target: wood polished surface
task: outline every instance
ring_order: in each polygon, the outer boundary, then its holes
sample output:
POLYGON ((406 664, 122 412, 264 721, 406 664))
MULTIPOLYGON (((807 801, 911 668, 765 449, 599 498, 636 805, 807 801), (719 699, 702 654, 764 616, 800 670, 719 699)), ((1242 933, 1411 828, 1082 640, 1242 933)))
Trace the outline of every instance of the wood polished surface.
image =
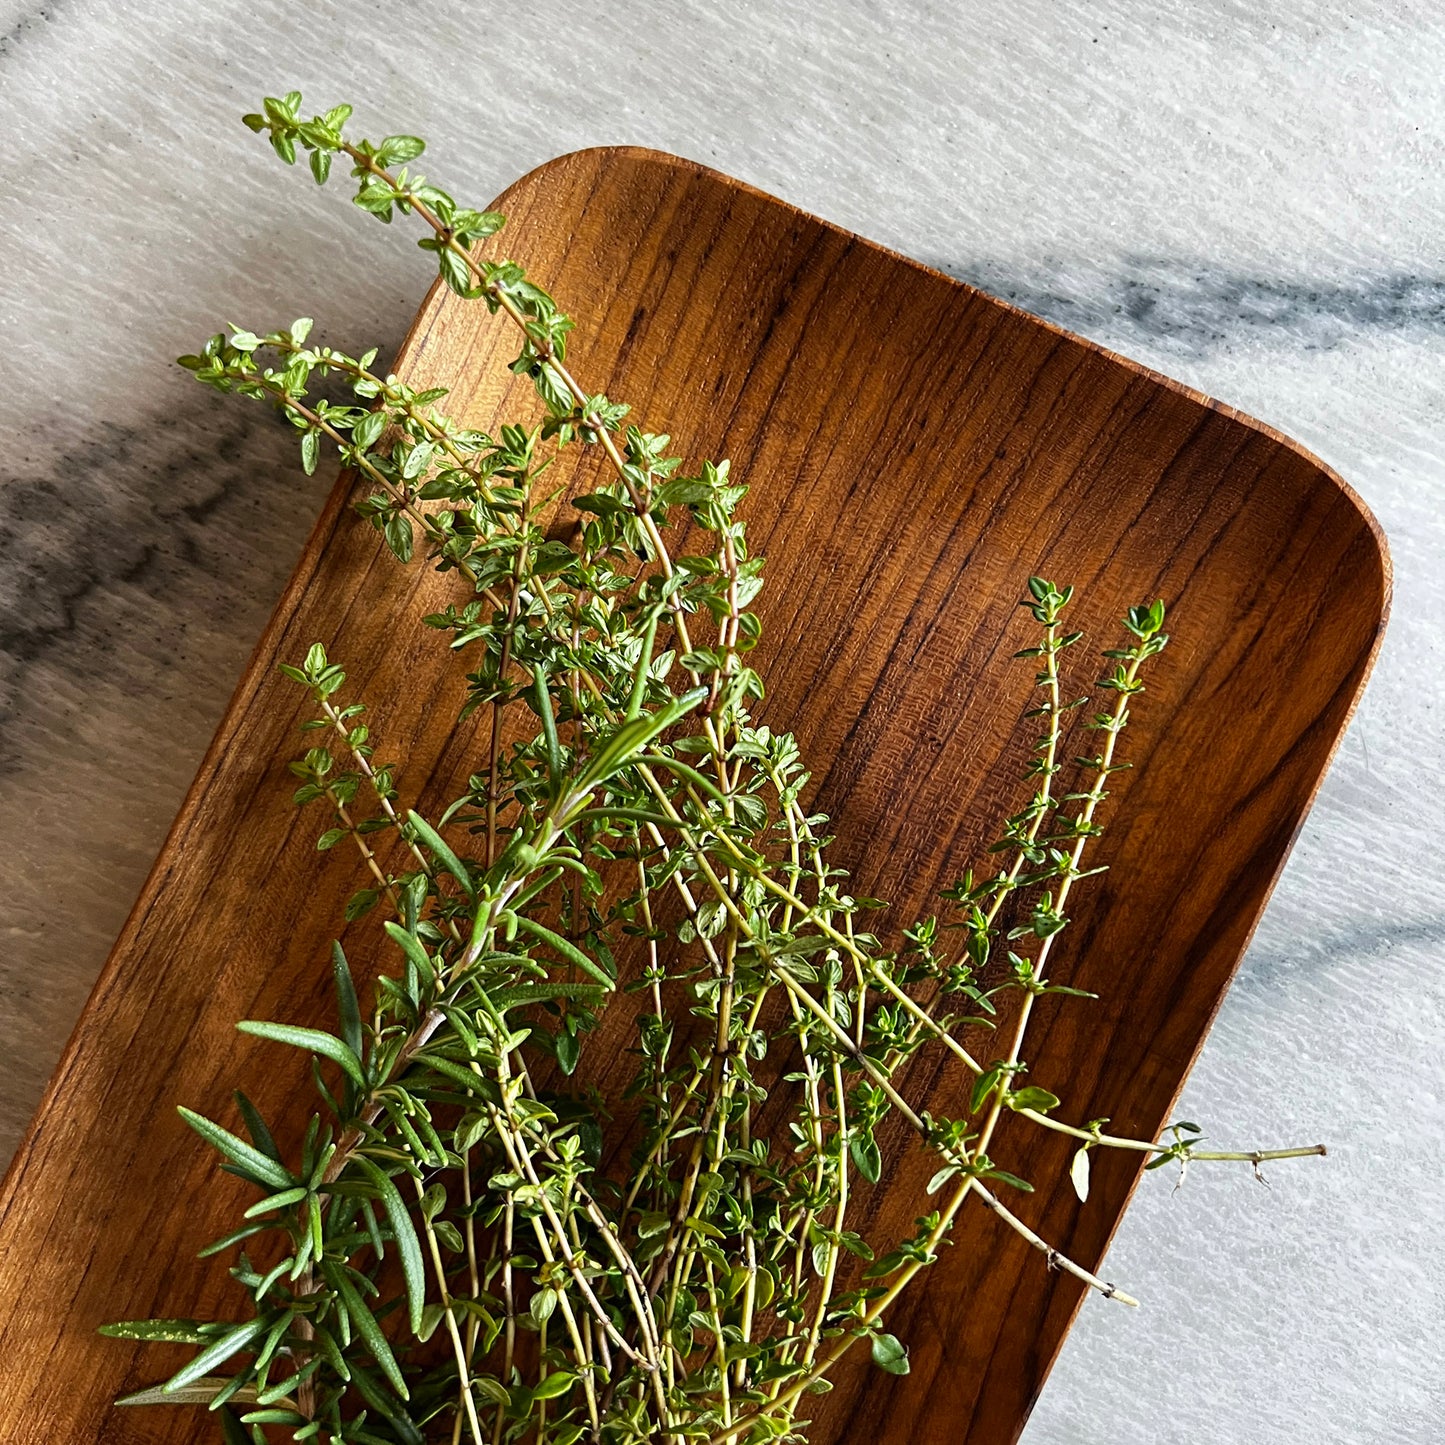
MULTIPOLYGON (((579 321, 569 359, 582 382, 631 402, 642 425, 669 432, 688 459, 729 456, 753 489, 745 505, 755 548, 769 556, 759 666, 770 684, 764 720, 797 731, 859 889, 893 899, 904 922, 970 863, 1019 799, 1030 669, 1009 659, 1029 630, 1015 599, 1032 571, 1077 585, 1076 620, 1103 647, 1125 605, 1163 594, 1173 635, 1125 741, 1135 769, 1118 775, 1098 856, 1112 871, 1081 889, 1055 975, 1103 998, 1037 1009, 1027 1052, 1034 1080, 1064 1095, 1066 1118, 1111 1117, 1118 1131, 1149 1135, 1164 1123, 1364 682, 1383 623, 1390 581, 1379 529, 1349 489, 1315 459, 1266 427, 1002 304, 703 168, 642 150, 590 150, 547 164, 507 192, 508 246, 579 321)), ((182 1442, 212 1428, 189 1410, 110 1411, 111 1396, 160 1379, 183 1353, 98 1339, 104 1319, 233 1310, 224 1263, 193 1256, 249 1199, 174 1114, 180 1101, 230 1121, 229 1090, 242 1081, 273 1117, 303 1082, 301 1062, 233 1031, 239 1017, 316 1021, 329 1014, 327 947, 357 876, 340 852, 320 856, 288 798, 300 700, 273 665, 324 639, 370 703, 382 756, 403 759, 402 792, 433 807, 472 769, 473 725, 456 726, 457 673, 418 616, 455 592, 444 579, 396 566, 350 512, 344 477, 329 501, 5 1181, 0 1209, 0 1441, 182 1442)), ((898 1380, 858 1362, 816 1406, 817 1442, 946 1440, 992 1445, 1015 1440, 1080 1301, 1077 1286, 978 1209, 967 1210, 941 1263, 889 1322, 912 1347, 912 1375, 898 1380)), ((479 427, 535 412, 505 369, 514 338, 479 307, 433 292, 396 366, 412 382, 452 386, 452 413, 479 427)), ((1066 1179, 1069 1143, 1008 1118, 992 1154, 1040 1186, 1017 1212, 1081 1263, 1098 1262, 1138 1175, 1132 1156, 1095 1157, 1091 1201, 1080 1207, 1066 1179)), ((895 1176, 877 1191, 877 1231, 906 1231, 931 1165, 899 1137, 895 1176)), ((947 1066, 915 1082, 942 1112, 957 1108, 963 1080, 947 1066)), ((364 924, 341 934, 358 966, 379 954, 364 924)), ((1093 677, 1081 647, 1072 657, 1080 684, 1093 677)))

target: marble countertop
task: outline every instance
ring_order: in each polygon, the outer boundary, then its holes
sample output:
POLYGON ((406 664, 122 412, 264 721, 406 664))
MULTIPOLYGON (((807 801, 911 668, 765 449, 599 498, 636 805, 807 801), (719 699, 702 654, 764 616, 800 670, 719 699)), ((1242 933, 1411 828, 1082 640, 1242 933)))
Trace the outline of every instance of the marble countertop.
POLYGON ((1179 1194, 1152 1175, 1116 1239, 1109 1270, 1146 1300, 1138 1313, 1090 1299, 1025 1434, 1027 1445, 1242 1442, 1252 1445, 1403 1445, 1437 1439, 1445 1392, 1436 1343, 1445 1302, 1445 1109, 1445 752, 1442 735, 1445 622, 1445 14, 1409 0, 1130 3, 1069 0, 570 3, 220 0, 7 0, 0 4, 0 117, 9 155, 0 186, 0 361, 6 421, 0 530, 0 929, 0 1154, 14 1148, 330 483, 298 474, 287 434, 260 413, 199 394, 169 362, 227 318, 265 326, 322 308, 335 337, 395 344, 428 283, 427 258, 276 165, 233 119, 263 93, 298 86, 318 103, 361 97, 374 123, 432 137, 435 167, 461 193, 484 198, 541 160, 592 143, 638 142, 698 159, 970 281, 1254 414, 1303 441, 1355 485, 1386 527, 1397 573, 1394 618, 1373 680, 1186 1092, 1182 1112, 1233 1138, 1326 1138, 1331 1160, 1271 1171, 1269 1188, 1199 1168, 1179 1194))

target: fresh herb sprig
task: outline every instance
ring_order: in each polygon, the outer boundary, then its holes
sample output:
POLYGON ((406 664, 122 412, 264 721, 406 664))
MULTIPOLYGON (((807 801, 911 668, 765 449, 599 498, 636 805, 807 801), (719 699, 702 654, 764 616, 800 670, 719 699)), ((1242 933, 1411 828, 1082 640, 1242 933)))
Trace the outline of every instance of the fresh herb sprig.
POLYGON ((504 224, 406 170, 425 150, 417 137, 350 140, 346 105, 304 121, 295 91, 244 119, 289 164, 304 154, 318 183, 349 160, 357 205, 382 219, 415 214, 446 285, 512 324, 542 415, 483 434, 446 417, 443 388, 419 390, 360 356, 312 343, 309 320, 265 335, 234 329, 181 361, 206 385, 275 405, 299 433, 302 466, 314 472, 326 444, 371 487, 357 508, 403 565, 418 554, 456 580, 456 598, 426 620, 468 666, 465 712, 490 714, 484 751, 465 792, 433 823, 402 803, 398 764, 377 762, 366 706, 320 643, 284 670, 310 697, 312 745, 294 764, 297 803, 325 813, 319 849, 353 843, 367 877, 345 911, 351 921, 380 910, 397 967, 359 991, 339 943, 332 951, 336 1030, 245 1020, 241 1030, 309 1053, 319 1099, 298 1157, 285 1155, 249 1099, 235 1096, 244 1136, 184 1109, 183 1116, 260 1195, 237 1228, 207 1252, 240 1250, 233 1271, 251 1305, 242 1321, 149 1320, 107 1326, 118 1338, 187 1342, 199 1353, 170 1379, 122 1403, 206 1402, 228 1441, 424 1442, 760 1441, 804 1438, 800 1406, 860 1340, 884 1372, 907 1374, 908 1348, 886 1329, 889 1308, 936 1254, 970 1196, 1089 1288, 1134 1301, 1045 1242, 998 1197, 1032 1187, 988 1155, 1005 1111, 1080 1140, 1070 1178, 1085 1199, 1091 1149, 1130 1148, 1160 1162, 1289 1158, 1324 1150, 1205 1151, 1196 1125, 1173 1125, 1166 1141, 1130 1140, 1055 1118, 1059 1096, 1026 1078, 1025 1033, 1037 997, 1081 992, 1053 978, 1055 954, 1104 799, 1145 669, 1167 645, 1162 601, 1131 608, 1101 687, 1114 701, 1091 716, 1098 752, 1066 762, 1074 702, 1063 700, 1070 588, 1029 579, 1041 726, 1029 797, 994 847, 998 865, 947 890, 952 917, 919 919, 891 946, 862 925, 878 901, 856 897, 828 856, 827 818, 807 808, 809 777, 795 740, 753 719, 764 682, 749 664, 764 573, 738 512, 747 492, 722 461, 687 469, 665 436, 628 424, 628 408, 583 388, 565 365, 571 321, 520 266, 477 249, 504 224), (936 1157, 932 1208, 904 1240, 867 1239, 856 1224, 888 1169, 880 1125, 896 1115, 936 1157), (635 1107, 624 1128, 588 1086, 588 1042, 618 991, 634 996, 635 1107), (581 519, 570 542, 546 534, 539 478, 562 448, 600 449, 612 478, 570 503, 581 519), (909 1102, 907 1065, 941 1048, 972 1082, 964 1114, 937 1118, 909 1102), (989 1063, 973 1056, 959 1032, 1007 1016, 1005 1052, 989 1063), (765 1134, 758 1106, 784 1088, 792 1108, 765 1134), (350 388, 345 404, 312 393, 328 377, 350 388), (680 519, 696 552, 674 554, 680 519))

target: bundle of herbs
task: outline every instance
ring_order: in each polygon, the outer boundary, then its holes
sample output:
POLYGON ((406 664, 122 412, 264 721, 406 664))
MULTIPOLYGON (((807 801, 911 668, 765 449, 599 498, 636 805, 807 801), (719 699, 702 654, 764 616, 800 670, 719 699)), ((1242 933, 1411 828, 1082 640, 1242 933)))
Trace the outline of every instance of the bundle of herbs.
POLYGON ((313 344, 309 320, 265 335, 233 329, 181 361, 205 385, 278 407, 296 429, 308 474, 328 444, 370 487, 357 508, 403 566, 423 557, 455 584, 455 601, 425 620, 466 670, 466 714, 479 713, 480 754, 465 793, 432 821, 405 806, 394 767, 376 762, 367 710, 322 644, 283 669, 310 700, 296 802, 326 815, 317 846, 353 848, 367 876, 346 917, 382 917, 396 969, 359 988, 340 944, 334 946, 335 1030, 245 1020, 241 1030, 312 1055, 317 1098, 299 1153, 287 1155, 243 1092, 235 1096, 247 1138, 184 1108, 183 1117, 260 1196, 212 1253, 231 1251, 248 1306, 241 1319, 129 1321, 105 1327, 113 1337, 194 1344, 184 1369, 126 1402, 206 1404, 225 1440, 363 1442, 752 1442, 806 1438, 808 1399, 860 1342, 884 1372, 908 1373, 908 1346, 887 1331, 890 1307, 932 1261, 971 1199, 1092 1290, 1134 1301, 1039 1238, 1005 1201, 1032 1188, 989 1154, 1006 1112, 1076 1139, 1071 1183, 1086 1199, 1092 1149, 1134 1149, 1160 1164, 1297 1157, 1323 1148, 1237 1153, 1203 1149, 1196 1125, 1177 1123, 1159 1141, 1113 1137, 1100 1121, 1069 1123, 1058 1096, 1027 1078, 1024 1041, 1036 999, 1080 992, 1055 979, 1055 959, 1086 864, 1132 710, 1166 641, 1162 601, 1132 607, 1096 684, 1101 703, 1078 698, 1069 587, 1028 579, 1039 734, 1019 811, 1005 822, 988 864, 947 890, 942 917, 922 918, 889 942, 866 927, 877 900, 855 896, 828 854, 827 818, 809 809, 807 768, 794 739, 753 720, 764 682, 746 659, 759 639, 763 559, 751 553, 740 512, 746 493, 725 462, 687 465, 567 368, 568 316, 522 268, 481 246, 504 225, 406 169, 425 149, 418 138, 348 139, 348 105, 305 121, 295 92, 244 118, 288 165, 304 154, 318 183, 342 160, 366 212, 419 218, 445 284, 517 332, 515 371, 534 382, 541 414, 485 435, 447 418, 443 389, 417 390, 360 356, 313 344), (910 1236, 868 1239, 858 1223, 891 1172, 879 1126, 899 1119, 937 1162, 910 1236), (544 469, 563 447, 600 451, 607 480, 569 503, 580 521, 565 541, 548 531, 544 469), (625 1014, 636 1073, 621 1099, 586 1087, 588 1049, 605 1009, 625 1014), (933 1116, 909 1100, 906 1067, 924 1051, 943 1051, 960 1076, 958 1117, 933 1116), (1000 1021, 998 1048, 981 1058, 961 1041, 1000 1021), (1067 756, 1074 735, 1093 737, 1088 756, 1067 756))

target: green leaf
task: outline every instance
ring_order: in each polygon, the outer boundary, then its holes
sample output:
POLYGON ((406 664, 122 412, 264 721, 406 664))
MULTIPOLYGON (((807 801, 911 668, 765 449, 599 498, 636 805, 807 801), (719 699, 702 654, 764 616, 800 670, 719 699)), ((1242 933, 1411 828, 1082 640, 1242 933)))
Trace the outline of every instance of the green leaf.
POLYGON ((531 1391, 533 1400, 541 1400, 555 1398, 568 1392, 574 1383, 574 1378, 571 1374, 559 1371, 548 1375, 531 1391))
POLYGON ((375 1187, 386 1209, 398 1247, 406 1289, 410 1329, 415 1334, 420 1332, 426 1293, 425 1266, 421 1246, 403 1198, 392 1179, 366 1155, 358 1154, 354 1157, 357 1165, 375 1187))
POLYGON ((410 810, 406 816, 419 838, 435 856, 442 865, 456 880, 470 899, 475 899, 475 888, 469 873, 457 856, 431 825, 416 811, 410 810))
POLYGON ((1034 1193, 1034 1186, 1026 1180, 1005 1170, 999 1169, 991 1169, 986 1172, 986 1177, 1006 1184, 1016 1188, 1026 1193, 1034 1193))
POLYGON ((820 1277, 826 1276, 829 1261, 832 1254, 832 1246, 829 1240, 825 1238, 818 1241, 812 1248, 812 1262, 815 1273, 820 1277))
POLYGON ((414 534, 411 520, 402 512, 396 512, 386 521, 384 534, 388 547, 401 562, 406 563, 411 560, 414 548, 414 534))
POLYGON ((444 1057, 423 1052, 414 1055, 413 1060, 416 1064, 424 1065, 451 1082, 465 1093, 469 1095, 480 1091, 486 1080, 486 1075, 481 1073, 473 1073, 462 1065, 444 1057))
POLYGON ((931 1177, 926 1186, 926 1193, 930 1195, 935 1193, 960 1172, 958 1164, 947 1164, 935 1172, 931 1177))
POLYGON ((372 411, 359 420, 352 429, 351 435, 353 444, 364 450, 370 449, 379 438, 386 425, 386 415, 380 411, 372 411))
POLYGON ((347 922, 357 921, 374 907, 380 896, 380 890, 374 888, 358 890, 348 901, 345 906, 344 915, 347 922))
POLYGON ((420 137, 400 134, 385 137, 378 148, 377 161, 384 167, 389 168, 409 162, 420 156, 425 151, 425 143, 420 137))
POLYGON ((253 1437, 246 1431, 230 1408, 222 1406, 217 1413, 221 1423, 224 1445, 253 1445, 253 1437))
POLYGON ((908 1375, 910 1368, 907 1349, 897 1338, 890 1334, 882 1333, 873 1336, 871 1349, 873 1362, 888 1373, 896 1375, 908 1375))
POLYGON ((240 1169, 250 1178, 274 1191, 294 1187, 297 1181, 285 1168, 262 1152, 198 1113, 180 1106, 178 1112, 188 1125, 208 1143, 240 1169))
POLYGON ((249 1219, 275 1211, 305 1200, 310 1192, 303 1186, 298 1186, 270 1196, 256 1203, 246 1210, 243 1217, 249 1219))
POLYGON ((219 1253, 250 1237, 272 1227, 267 1221, 258 1221, 246 1225, 208 1244, 198 1251, 197 1258, 207 1258, 219 1253))
POLYGON ((229 1359, 270 1328, 274 1321, 270 1315, 260 1315, 255 1318, 237 1325, 204 1350, 168 1380, 161 1388, 164 1395, 172 1396, 183 1387, 193 1385, 209 1374, 212 1369, 229 1359))
POLYGON ((424 1306, 420 1328, 416 1332, 418 1340, 423 1343, 427 1342, 432 1336, 446 1313, 446 1308, 441 1302, 433 1302, 424 1306))
POLYGON ((397 944, 426 979, 435 978, 437 970, 435 965, 417 936, 393 921, 389 920, 384 923, 384 928, 389 937, 397 944))
POLYGON ((488 997, 498 1012, 540 1002, 552 1002, 563 999, 575 1000, 595 1007, 600 1004, 606 993, 611 991, 612 985, 602 986, 597 984, 562 981, 523 984, 487 991, 488 997))
POLYGON ((350 1368, 353 1384, 367 1405, 374 1409, 385 1418, 392 1430, 405 1445, 424 1445, 424 1438, 421 1433, 405 1414, 398 1410, 394 1402, 381 1387, 380 1383, 358 1364, 352 1361, 350 1368))
POLYGON ((618 772, 630 762, 655 738, 698 706, 708 696, 708 688, 700 686, 680 696, 651 714, 647 714, 621 726, 598 752, 579 781, 579 786, 589 788, 618 772))
POLYGON ((202 1332, 198 1321, 185 1319, 148 1319, 115 1322, 99 1326, 98 1333, 109 1338, 149 1341, 162 1341, 189 1344, 203 1344, 215 1337, 202 1332))
POLYGON ((559 953, 568 962, 580 969, 610 991, 614 986, 614 981, 606 971, 569 941, 526 915, 514 914, 518 927, 537 938, 559 953))
POLYGON ((249 1098, 239 1089, 233 1092, 233 1099, 244 1121, 253 1143, 264 1153, 284 1166, 284 1160, 264 1119, 249 1098))
POLYGON ((1074 1155, 1070 1167, 1070 1178, 1080 1202, 1087 1202, 1090 1182, 1090 1163, 1087 1146, 1081 1146, 1074 1155))
POLYGON ((881 1155, 879 1147, 870 1133, 866 1136, 855 1136, 850 1142, 850 1155, 859 1172, 871 1183, 877 1183, 881 1174, 881 1155))
POLYGON ((575 1072, 580 1056, 580 1041, 576 1034, 563 1030, 555 1036, 555 1049, 558 1065, 565 1076, 570 1076, 575 1072))
POLYGON ((362 1057, 364 1045, 359 1001, 346 957, 339 941, 332 941, 333 978, 338 1000, 338 1015, 342 1039, 358 1059, 362 1057))
POLYGON ((366 1076, 360 1060, 352 1049, 340 1039, 324 1031, 266 1021, 244 1020, 237 1023, 236 1027, 241 1032, 319 1054, 332 1060, 360 1087, 366 1088, 366 1076))
POLYGON ((534 669, 533 688, 536 709, 543 726, 543 731, 548 757, 549 776, 555 788, 562 772, 562 761, 555 720, 545 668, 539 666, 534 669))
POLYGON ((345 1267, 324 1257, 320 1263, 323 1274, 345 1309, 355 1328, 385 1376, 403 1401, 410 1398, 403 1376, 390 1345, 371 1312, 353 1284, 345 1267))
POLYGON ((701 791, 726 807, 729 801, 716 785, 702 773, 674 757, 648 753, 646 759, 666 768, 690 782, 701 791))
POLYGON ((313 1324, 314 1339, 319 1352, 342 1380, 350 1380, 350 1369, 335 1339, 326 1328, 318 1324, 313 1324))
POLYGON ((970 1099, 970 1113, 977 1113, 998 1083, 1002 1072, 996 1067, 991 1067, 979 1075, 974 1083, 970 1099))
POLYGON ((1060 1101, 1058 1097, 1046 1089, 1030 1085, 1010 1093, 1008 1097, 1009 1107, 1015 1110, 1030 1109, 1044 1114, 1059 1105, 1060 1101))
MULTIPOLYGON (((156 1385, 115 1400, 117 1406, 186 1405, 209 1404, 219 1392, 232 1383, 228 1377, 207 1377, 185 1386, 170 1391, 166 1386, 156 1385)), ((242 1403, 255 1403, 257 1391, 252 1384, 235 1391, 230 1397, 242 1403)))
POLYGON ((374 215, 385 224, 390 224, 392 217, 392 209, 394 197, 391 188, 382 183, 368 183, 352 197, 353 203, 374 215))
POLYGON ((473 284, 473 275, 465 261, 452 250, 444 248, 438 254, 438 272, 451 290, 465 297, 471 292, 473 284))

